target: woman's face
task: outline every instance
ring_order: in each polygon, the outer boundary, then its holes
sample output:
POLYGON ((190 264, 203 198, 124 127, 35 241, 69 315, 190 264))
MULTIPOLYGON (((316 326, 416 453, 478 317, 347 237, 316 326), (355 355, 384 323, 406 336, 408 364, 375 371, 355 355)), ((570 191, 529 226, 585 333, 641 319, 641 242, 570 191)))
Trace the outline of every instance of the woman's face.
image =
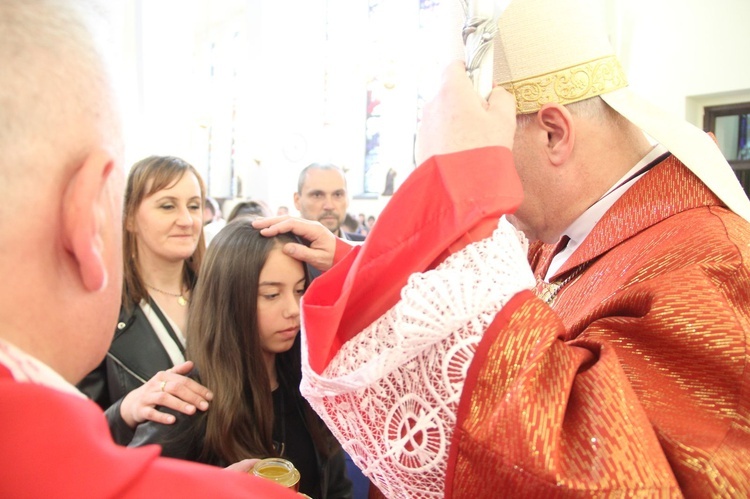
POLYGON ((257 317, 261 348, 266 354, 273 355, 289 350, 292 346, 300 328, 300 300, 305 290, 305 277, 303 264, 296 260, 284 254, 279 247, 275 247, 269 254, 260 274, 257 304, 257 317))
POLYGON ((175 184, 144 198, 136 211, 132 229, 136 236, 140 259, 172 262, 189 258, 195 251, 202 229, 202 213, 200 185, 195 175, 187 171, 175 184))

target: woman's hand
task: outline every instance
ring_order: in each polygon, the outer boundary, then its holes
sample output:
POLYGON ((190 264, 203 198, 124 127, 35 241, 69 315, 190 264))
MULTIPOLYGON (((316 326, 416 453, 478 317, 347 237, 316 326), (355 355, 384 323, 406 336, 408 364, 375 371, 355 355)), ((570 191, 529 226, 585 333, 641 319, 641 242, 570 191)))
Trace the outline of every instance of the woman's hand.
POLYGON ((167 370, 159 372, 143 385, 127 394, 122 401, 120 408, 121 418, 132 428, 147 420, 165 424, 171 424, 175 422, 175 417, 171 414, 161 412, 157 410, 156 406, 168 408, 191 416, 197 410, 206 411, 209 406, 209 401, 213 399, 213 394, 204 386, 185 376, 194 368, 191 360, 167 370))
POLYGON ((245 459, 226 467, 225 470, 237 471, 245 473, 249 473, 257 462, 261 460, 258 459, 245 459))

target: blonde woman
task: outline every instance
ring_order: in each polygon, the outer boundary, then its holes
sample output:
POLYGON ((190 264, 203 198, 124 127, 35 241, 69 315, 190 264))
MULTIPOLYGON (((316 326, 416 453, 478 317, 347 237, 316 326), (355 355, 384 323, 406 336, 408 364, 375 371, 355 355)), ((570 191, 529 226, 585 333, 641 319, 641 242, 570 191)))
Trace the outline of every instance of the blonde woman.
POLYGON ((180 158, 165 156, 151 156, 136 163, 132 168, 127 181, 123 221, 124 274, 121 311, 112 344, 103 362, 78 385, 80 389, 104 408, 115 440, 124 444, 129 442, 136 426, 147 419, 168 425, 174 422, 174 416, 157 410, 155 406, 166 407, 188 414, 207 409, 212 396, 211 392, 191 379, 181 376, 192 370, 192 363, 184 361, 185 339, 184 334, 191 295, 205 248, 202 232, 202 215, 205 193, 203 181, 194 167, 180 158))

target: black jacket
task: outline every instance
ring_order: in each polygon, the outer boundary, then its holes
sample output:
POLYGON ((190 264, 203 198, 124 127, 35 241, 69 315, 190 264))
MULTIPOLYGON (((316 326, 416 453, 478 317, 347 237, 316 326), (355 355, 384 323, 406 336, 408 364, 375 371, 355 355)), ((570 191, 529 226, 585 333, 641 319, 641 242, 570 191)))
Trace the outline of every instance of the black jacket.
MULTIPOLYGON (((114 440, 122 445, 127 444, 134 433, 125 423, 120 416, 120 405, 123 397, 146 382, 158 372, 173 367, 173 363, 140 306, 136 305, 129 312, 122 308, 111 346, 101 364, 77 385, 80 390, 104 409, 114 440)), ((173 335, 171 328, 158 307, 152 301, 150 305, 161 319, 168 331, 173 335)), ((175 340, 181 349, 180 340, 175 340)))
MULTIPOLYGON (((165 425, 148 421, 139 425, 129 446, 136 447, 152 444, 159 444, 162 448, 162 456, 200 462, 224 467, 230 464, 215 458, 201 458, 205 433, 205 414, 200 413, 194 416, 190 416, 160 407, 161 412, 168 412, 176 416, 176 422, 170 425, 165 425)), ((337 451, 327 459, 317 450, 309 439, 309 430, 304 422, 301 428, 289 429, 285 432, 297 435, 303 432, 314 455, 306 457, 313 462, 312 466, 318 470, 315 490, 299 490, 316 499, 351 499, 353 495, 352 483, 347 476, 343 450, 339 446, 337 451)), ((297 424, 304 420, 303 409, 299 404, 295 404, 294 409, 299 417, 292 423, 287 424, 297 424)), ((290 446, 299 445, 303 442, 288 441, 285 445, 288 451, 290 446)), ((282 453, 282 458, 287 456, 282 453)), ((279 415, 275 413, 277 420, 279 415)), ((287 395, 291 399, 295 398, 287 395)))

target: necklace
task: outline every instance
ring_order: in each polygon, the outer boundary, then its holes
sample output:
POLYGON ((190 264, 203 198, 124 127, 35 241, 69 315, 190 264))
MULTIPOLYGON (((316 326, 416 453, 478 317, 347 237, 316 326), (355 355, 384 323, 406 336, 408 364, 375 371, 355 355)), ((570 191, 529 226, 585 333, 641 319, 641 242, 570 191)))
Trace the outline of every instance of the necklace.
POLYGON ((181 293, 176 294, 164 291, 148 284, 146 284, 147 287, 162 294, 169 296, 176 297, 177 301, 180 306, 186 306, 189 300, 181 293))

